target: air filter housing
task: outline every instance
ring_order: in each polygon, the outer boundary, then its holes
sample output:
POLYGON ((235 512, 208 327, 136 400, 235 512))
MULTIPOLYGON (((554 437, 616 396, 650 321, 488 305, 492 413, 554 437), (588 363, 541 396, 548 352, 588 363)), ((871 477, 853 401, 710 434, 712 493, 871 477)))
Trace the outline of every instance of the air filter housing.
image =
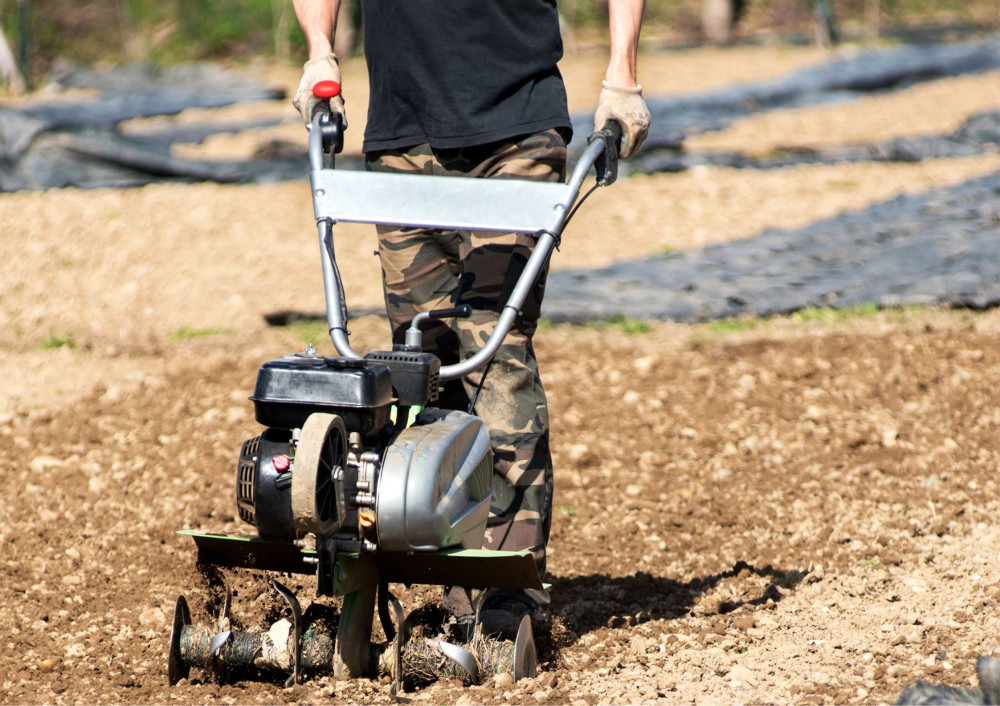
POLYGON ((331 357, 303 354, 294 354, 264 363, 259 370, 254 394, 250 399, 254 403, 256 420, 265 426, 292 429, 301 427, 310 414, 317 412, 337 414, 343 419, 348 431, 356 431, 364 435, 378 432, 389 423, 393 395, 391 375, 387 367, 379 362, 342 357, 331 357))

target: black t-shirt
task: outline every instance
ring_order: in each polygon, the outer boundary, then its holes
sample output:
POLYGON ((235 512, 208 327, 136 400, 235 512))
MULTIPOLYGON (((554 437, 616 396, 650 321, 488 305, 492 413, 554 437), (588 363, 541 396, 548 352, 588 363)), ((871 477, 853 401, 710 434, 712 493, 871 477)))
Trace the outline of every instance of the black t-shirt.
POLYGON ((552 128, 570 129, 565 88, 556 64, 563 54, 556 0, 363 0, 364 48, 370 76, 370 102, 363 150, 367 152, 429 143, 437 149, 479 145, 552 128))

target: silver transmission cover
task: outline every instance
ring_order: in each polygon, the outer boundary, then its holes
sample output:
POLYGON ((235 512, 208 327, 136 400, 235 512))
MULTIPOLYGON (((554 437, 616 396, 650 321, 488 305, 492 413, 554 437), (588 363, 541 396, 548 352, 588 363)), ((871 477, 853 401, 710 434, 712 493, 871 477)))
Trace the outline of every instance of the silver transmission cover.
POLYGON ((455 410, 428 409, 421 412, 411 427, 405 428, 387 448, 379 474, 376 498, 376 527, 380 549, 387 551, 430 551, 459 545, 468 549, 481 548, 491 502, 492 454, 488 429, 480 418, 455 410))

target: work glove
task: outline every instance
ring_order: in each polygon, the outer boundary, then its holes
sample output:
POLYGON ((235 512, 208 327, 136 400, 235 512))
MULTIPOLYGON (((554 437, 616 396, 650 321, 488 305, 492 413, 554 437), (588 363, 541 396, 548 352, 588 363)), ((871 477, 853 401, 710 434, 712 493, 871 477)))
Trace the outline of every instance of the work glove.
POLYGON ((621 124, 623 133, 620 157, 624 159, 634 154, 647 136, 650 120, 650 113, 643 99, 641 86, 627 87, 609 85, 607 81, 603 81, 601 92, 594 118, 595 131, 600 130, 608 120, 613 119, 621 124))
MULTIPOLYGON (((311 125, 314 107, 325 99, 316 97, 313 93, 313 88, 316 83, 327 80, 334 81, 340 86, 341 76, 337 57, 333 52, 324 56, 309 60, 303 65, 303 75, 298 88, 292 102, 303 118, 306 125, 311 125)), ((332 113, 341 114, 343 121, 343 128, 346 129, 347 125, 344 101, 342 92, 328 100, 332 113)))

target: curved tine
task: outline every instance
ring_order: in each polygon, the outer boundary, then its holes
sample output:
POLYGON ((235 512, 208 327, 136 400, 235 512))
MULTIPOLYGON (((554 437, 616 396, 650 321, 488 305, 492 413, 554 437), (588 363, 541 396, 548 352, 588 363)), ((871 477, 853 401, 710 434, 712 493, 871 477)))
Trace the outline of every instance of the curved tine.
POLYGON ((396 630, 389 612, 389 597, 393 594, 389 593, 388 584, 383 582, 379 584, 377 608, 380 623, 385 634, 387 641, 391 642, 395 640, 396 630))
POLYGON ((214 657, 219 656, 220 650, 224 646, 231 636, 232 632, 231 630, 224 630, 218 633, 217 633, 211 638, 209 648, 209 654, 214 657))
POLYGON ((394 645, 393 680, 390 690, 391 695, 395 696, 402 687, 402 654, 406 640, 408 636, 406 621, 402 607, 398 600, 387 590, 386 592, 388 605, 391 607, 398 627, 394 639, 394 645))
POLYGON ((272 580, 272 586, 287 602, 293 614, 294 647, 293 656, 293 672, 285 682, 285 687, 290 687, 298 683, 300 670, 301 658, 301 643, 302 621, 301 609, 296 597, 288 588, 276 580, 272 580))
POLYGON ((226 594, 220 612, 217 625, 219 631, 211 638, 209 648, 209 654, 213 657, 218 657, 223 646, 227 643, 231 636, 229 616, 231 608, 232 598, 232 591, 228 583, 224 581, 223 583, 226 594))
POLYGON ((227 623, 228 621, 231 608, 232 598, 232 591, 228 583, 224 581, 224 586, 226 591, 226 595, 221 609, 218 623, 220 628, 228 627, 227 623))
POLYGON ((472 605, 474 613, 476 626, 480 625, 482 607, 488 599, 496 593, 498 589, 494 588, 490 588, 479 591, 472 605))
POLYGON ((388 594, 389 604, 392 609, 395 622, 399 626, 396 632, 401 641, 405 641, 408 637, 409 632, 408 627, 402 606, 395 596, 390 593, 388 594))
POLYGON ((537 656, 530 617, 526 615, 522 618, 515 641, 513 660, 513 678, 515 682, 525 678, 532 678, 536 676, 537 670, 537 656))
POLYGON ((170 686, 175 686, 180 680, 188 677, 190 673, 190 666, 185 663, 181 651, 181 644, 182 636, 185 627, 191 624, 190 612, 185 598, 182 593, 178 598, 175 606, 168 659, 168 681, 170 686))
POLYGON ((475 656, 468 650, 464 648, 442 640, 439 644, 441 652, 468 673, 472 683, 478 683, 479 679, 479 674, 478 665, 475 656))

